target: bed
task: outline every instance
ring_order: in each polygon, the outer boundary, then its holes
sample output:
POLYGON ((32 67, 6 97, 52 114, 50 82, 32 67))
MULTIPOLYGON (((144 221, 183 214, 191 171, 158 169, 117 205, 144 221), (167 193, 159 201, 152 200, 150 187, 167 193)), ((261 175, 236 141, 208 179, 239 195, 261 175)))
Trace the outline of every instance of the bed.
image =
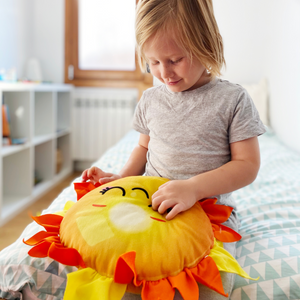
MULTIPOLYGON (((280 141, 272 130, 268 128, 267 132, 259 138, 261 153, 261 167, 257 178, 254 183, 234 193, 241 222, 240 232, 242 239, 237 244, 237 260, 247 273, 252 277, 260 277, 258 281, 252 281, 236 276, 234 289, 230 297, 231 300, 294 299, 300 299, 300 154, 289 149, 280 141)), ((0 252, 0 298, 11 299, 49 299, 54 300, 63 298, 66 282, 66 275, 77 268, 71 267, 60 264, 48 258, 44 259, 29 257, 27 253, 30 248, 21 241, 30 237, 42 229, 32 221, 25 229, 16 242, 0 252)), ((138 132, 131 131, 93 164, 109 172, 118 172, 130 154, 138 139, 138 132)), ((70 200, 76 202, 76 196, 72 183, 68 188, 64 189, 48 208, 41 214, 52 213, 62 210, 66 202, 70 200)), ((75 182, 81 181, 78 177, 75 182)))

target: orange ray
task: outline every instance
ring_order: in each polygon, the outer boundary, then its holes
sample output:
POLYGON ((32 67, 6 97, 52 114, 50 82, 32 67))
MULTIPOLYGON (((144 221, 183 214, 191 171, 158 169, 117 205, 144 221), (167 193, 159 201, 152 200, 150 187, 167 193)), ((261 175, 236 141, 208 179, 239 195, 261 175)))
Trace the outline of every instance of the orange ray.
POLYGON ((81 256, 77 250, 73 248, 67 248, 62 244, 59 235, 58 237, 61 222, 63 219, 63 217, 58 215, 52 214, 48 214, 37 217, 32 217, 32 219, 40 225, 44 227, 48 231, 41 231, 36 234, 32 237, 26 241, 23 240, 24 243, 31 246, 37 245, 27 252, 31 257, 49 257, 63 264, 73 266, 80 266, 85 268, 85 264, 81 256))
POLYGON ((44 227, 47 231, 48 232, 52 232, 59 233, 60 223, 62 222, 63 218, 62 216, 54 214, 47 214, 36 217, 32 216, 31 217, 35 222, 44 227))
POLYGON ((213 202, 215 202, 215 199, 209 199, 202 202, 200 202, 200 204, 212 223, 223 223, 226 221, 227 221, 230 216, 233 209, 233 208, 228 206, 216 204, 213 202), (213 200, 214 200, 214 201, 210 201, 213 200))
POLYGON ((77 250, 73 248, 66 248, 61 246, 54 243, 52 243, 49 249, 48 254, 49 257, 63 264, 71 266, 80 266, 84 269, 86 267, 84 262, 81 256, 77 250))
POLYGON ((59 236, 52 236, 44 238, 44 240, 51 243, 55 243, 57 245, 61 245, 63 246, 61 243, 59 236))
POLYGON ((49 242, 43 241, 28 251, 28 254, 33 257, 38 257, 43 258, 48 256, 48 252, 51 245, 51 243, 49 242))
POLYGON ((190 270, 197 282, 198 282, 206 286, 224 296, 228 297, 228 294, 225 294, 223 287, 221 278, 220 273, 214 261, 211 257, 208 256, 203 259, 202 260, 197 266, 190 270))
POLYGON ((114 275, 114 281, 117 283, 123 284, 127 284, 131 283, 134 278, 136 277, 135 260, 136 256, 136 251, 131 251, 133 252, 128 252, 120 256, 116 264, 114 275))
POLYGON ((199 290, 198 285, 195 279, 189 269, 185 268, 184 271, 180 272, 177 276, 169 277, 168 278, 173 288, 177 288, 184 300, 198 300, 199 298, 199 290))
POLYGON ((159 299, 168 300, 173 300, 175 293, 175 291, 167 279, 160 279, 162 280, 155 281, 151 281, 145 282, 143 286, 141 295, 143 300, 161 300, 159 299))
POLYGON ((226 243, 230 242, 234 242, 238 241, 243 237, 231 228, 221 224, 211 224, 213 228, 215 238, 223 242, 227 242, 226 243))
POLYGON ((82 182, 78 183, 74 183, 74 188, 77 194, 77 201, 81 199, 84 195, 96 188, 100 186, 102 184, 98 183, 97 182, 94 186, 91 182, 82 182))
POLYGON ((26 241, 23 238, 23 242, 27 245, 31 246, 36 245, 41 242, 46 238, 52 236, 57 236, 57 233, 53 232, 52 232, 41 231, 39 232, 30 238, 26 241))
POLYGON ((136 286, 143 285, 142 290, 142 300, 157 300, 161 299, 172 300, 174 296, 175 292, 174 288, 177 288, 185 300, 197 300, 199 296, 199 292, 197 282, 205 285, 219 293, 225 296, 229 296, 224 291, 221 278, 220 273, 215 263, 212 258, 208 256, 201 261, 197 266, 191 269, 186 268, 176 276, 166 278, 155 281, 138 281, 135 265, 135 260, 136 254, 134 251, 128 252, 120 256, 116 265, 114 277, 114 281, 117 283, 127 284, 132 283, 136 286))
POLYGON ((202 207, 208 205, 212 205, 216 203, 218 199, 216 198, 206 198, 208 199, 198 201, 198 202, 202 207))

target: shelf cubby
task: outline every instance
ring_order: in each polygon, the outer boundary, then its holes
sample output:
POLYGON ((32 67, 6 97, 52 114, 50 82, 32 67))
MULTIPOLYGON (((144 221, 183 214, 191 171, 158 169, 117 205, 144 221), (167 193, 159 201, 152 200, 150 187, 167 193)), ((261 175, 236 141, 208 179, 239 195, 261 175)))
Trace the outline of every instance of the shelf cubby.
POLYGON ((53 92, 35 92, 34 103, 34 137, 48 137, 52 135, 53 137, 54 129, 54 105, 53 92), (44 113, 47 112, 46 114, 44 113))
POLYGON ((31 149, 27 147, 27 149, 18 152, 4 157, 2 161, 2 171, 3 175, 2 184, 2 207, 1 218, 5 220, 7 218, 14 213, 19 213, 20 204, 23 201, 27 201, 32 193, 31 168, 31 157, 30 153, 31 149))
MULTIPOLYGON (((50 189, 66 176, 72 172, 71 144, 71 109, 72 91, 73 87, 71 85, 6 83, 0 83, 0 96, 3 100, 3 104, 7 105, 10 117, 10 138, 19 139, 20 144, 7 146, 0 142, 0 226, 15 216, 39 197, 50 189), (57 174, 56 170, 58 161, 57 150, 58 148, 62 158, 61 168, 57 174), (37 182, 36 178, 40 178, 37 182)), ((0 130, 2 133, 2 114, 0 114, 0 130)))
POLYGON ((56 131, 58 135, 62 132, 69 131, 71 126, 71 97, 70 93, 66 92, 57 92, 57 122, 56 131))
POLYGON ((53 178, 54 174, 54 141, 52 140, 35 146, 34 151, 34 184, 37 185, 37 184, 49 181, 53 178))
POLYGON ((30 134, 30 119, 32 118, 30 105, 31 101, 31 92, 15 91, 8 91, 3 93, 3 102, 8 108, 10 119, 10 134, 12 139, 25 139, 26 142, 30 140, 31 135, 30 134))
POLYGON ((59 154, 56 156, 56 160, 57 164, 60 163, 60 167, 57 168, 57 172, 58 174, 62 172, 63 172, 71 167, 71 147, 70 134, 57 138, 57 143, 56 147, 58 152, 59 150, 59 154), (59 159, 60 161, 60 162, 58 161, 59 159))

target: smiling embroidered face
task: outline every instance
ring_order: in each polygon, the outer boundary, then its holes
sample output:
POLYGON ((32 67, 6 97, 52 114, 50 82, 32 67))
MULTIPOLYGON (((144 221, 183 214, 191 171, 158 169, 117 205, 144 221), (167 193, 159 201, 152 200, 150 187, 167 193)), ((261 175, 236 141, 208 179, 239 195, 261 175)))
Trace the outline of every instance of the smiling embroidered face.
POLYGON ((158 280, 165 271, 157 269, 157 261, 163 260, 162 266, 169 265, 171 274, 177 274, 183 265, 190 267, 205 256, 213 245, 213 233, 210 222, 199 204, 181 215, 180 219, 168 221, 151 207, 151 197, 158 187, 169 180, 163 178, 155 177, 136 176, 118 180, 99 187, 91 191, 84 196, 72 207, 68 210, 61 224, 60 237, 63 244, 78 250, 87 266, 97 270, 101 274, 108 274, 113 277, 116 262, 122 254, 134 250, 138 254, 136 260, 136 267, 141 278, 151 280, 158 280), (207 229, 199 236, 198 232, 194 230, 195 224, 207 229), (189 234, 181 236, 183 227, 189 234), (168 256, 161 256, 165 252, 168 247, 168 256), (108 265, 104 265, 102 261, 109 261, 108 265), (184 261, 178 259, 184 256, 184 261))
MULTIPOLYGON (((162 215, 152 210, 148 192, 144 188, 136 186, 133 187, 123 183, 124 187, 120 186, 103 186, 85 196, 84 201, 89 201, 90 198, 93 204, 85 205, 85 209, 76 213, 76 224, 83 238, 89 246, 93 246, 114 236, 116 231, 117 230, 128 234, 132 233, 135 234, 147 230, 151 225, 153 221, 167 222, 162 215), (101 228, 101 234, 91 234, 96 230, 101 228)), ((159 180, 160 185, 168 180, 159 180)))

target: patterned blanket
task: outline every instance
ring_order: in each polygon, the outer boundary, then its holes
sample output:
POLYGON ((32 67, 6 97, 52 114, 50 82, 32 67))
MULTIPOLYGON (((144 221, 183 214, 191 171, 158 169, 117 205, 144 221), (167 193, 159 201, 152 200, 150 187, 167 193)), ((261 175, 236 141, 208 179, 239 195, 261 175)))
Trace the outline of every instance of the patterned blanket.
MULTIPOLYGON (((250 281, 237 276, 234 289, 231 295, 230 300, 300 299, 300 155, 286 148, 270 130, 259 138, 261 151, 261 169, 255 182, 244 188, 234 192, 241 224, 240 233, 243 237, 237 245, 237 259, 246 272, 252 277, 261 277, 258 281, 250 281)), ((66 276, 68 272, 72 272, 75 268, 62 265, 48 258, 44 259, 32 258, 27 255, 29 247, 22 243, 23 238, 27 239, 42 229, 37 223, 32 223, 26 227, 18 240, 7 248, 0 252, 0 298, 17 299, 22 297, 21 291, 31 293, 40 299, 51 300, 62 299, 66 284, 66 276)), ((94 164, 109 172, 118 172, 129 156, 138 139, 138 134, 132 130, 116 145, 110 149, 94 164)), ((52 213, 62 210, 66 202, 70 200, 76 202, 76 196, 72 184, 63 191, 43 213, 52 213)), ((79 177, 74 181, 80 181, 79 177)))

